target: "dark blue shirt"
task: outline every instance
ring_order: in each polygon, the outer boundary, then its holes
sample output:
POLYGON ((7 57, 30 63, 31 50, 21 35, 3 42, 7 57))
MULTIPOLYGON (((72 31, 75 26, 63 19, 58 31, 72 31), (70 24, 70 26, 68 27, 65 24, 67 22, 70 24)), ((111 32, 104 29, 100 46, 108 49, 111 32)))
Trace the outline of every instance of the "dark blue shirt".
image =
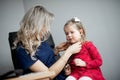
MULTIPOLYGON (((18 61, 23 69, 26 71, 24 72, 30 72, 29 67, 33 65, 37 60, 39 60, 44 63, 47 67, 49 67, 53 64, 54 64, 56 60, 55 57, 54 53, 52 49, 47 43, 43 42, 42 42, 40 46, 38 48, 36 52, 34 58, 36 59, 32 59, 28 53, 27 55, 27 53, 24 48, 23 48, 20 46, 18 46, 16 50, 17 50, 17 57, 18 61)), ((58 80, 64 80, 65 76, 62 76, 65 74, 62 72, 57 76, 58 80)))

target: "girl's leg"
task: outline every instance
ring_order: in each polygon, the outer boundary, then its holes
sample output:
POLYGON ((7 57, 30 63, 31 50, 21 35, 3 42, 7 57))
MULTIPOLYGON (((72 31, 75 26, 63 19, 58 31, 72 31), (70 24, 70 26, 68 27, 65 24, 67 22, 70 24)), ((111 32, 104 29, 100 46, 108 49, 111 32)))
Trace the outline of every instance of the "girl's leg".
POLYGON ((77 79, 72 76, 69 76, 64 80, 75 80, 77 79))
POLYGON ((91 78, 87 76, 82 76, 84 77, 79 78, 79 80, 93 80, 91 78))

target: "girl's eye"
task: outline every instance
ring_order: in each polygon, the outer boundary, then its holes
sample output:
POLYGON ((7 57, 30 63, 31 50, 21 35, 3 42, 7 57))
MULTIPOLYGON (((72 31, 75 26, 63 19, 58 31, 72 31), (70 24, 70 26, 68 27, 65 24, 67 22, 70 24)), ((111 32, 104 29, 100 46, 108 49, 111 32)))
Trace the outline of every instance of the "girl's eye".
POLYGON ((75 32, 72 31, 71 33, 73 34, 75 32))
POLYGON ((64 33, 67 35, 68 35, 68 33, 64 33))

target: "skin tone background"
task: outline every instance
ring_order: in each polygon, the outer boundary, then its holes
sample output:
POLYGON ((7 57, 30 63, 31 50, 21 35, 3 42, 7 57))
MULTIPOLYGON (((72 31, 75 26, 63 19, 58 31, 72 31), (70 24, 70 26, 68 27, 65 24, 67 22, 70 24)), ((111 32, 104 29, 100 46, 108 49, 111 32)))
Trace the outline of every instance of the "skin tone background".
POLYGON ((63 32, 63 27, 66 21, 71 18, 76 16, 81 19, 81 20, 85 27, 87 33, 87 37, 89 41, 90 39, 95 44, 99 51, 103 59, 103 64, 101 68, 106 80, 119 80, 120 78, 119 73, 120 75, 120 69, 119 71, 120 66, 120 62, 119 64, 120 58, 120 36, 119 38, 120 30, 120 14, 120 0, 0 0, 0 45, 1 45, 0 48, 0 75, 10 70, 13 70, 13 67, 11 57, 10 49, 8 41, 8 33, 13 31, 17 31, 19 28, 19 23, 21 20, 24 14, 28 9, 37 4, 43 5, 46 9, 54 13, 55 17, 55 19, 51 27, 51 32, 54 39, 54 41, 56 45, 66 40, 65 37, 64 30, 63 32))

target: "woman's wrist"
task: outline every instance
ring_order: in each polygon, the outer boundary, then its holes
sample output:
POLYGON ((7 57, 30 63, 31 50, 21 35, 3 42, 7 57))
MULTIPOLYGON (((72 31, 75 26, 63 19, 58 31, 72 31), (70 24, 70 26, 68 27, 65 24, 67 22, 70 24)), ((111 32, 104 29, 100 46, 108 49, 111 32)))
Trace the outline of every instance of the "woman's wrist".
POLYGON ((68 48, 65 52, 65 53, 70 55, 70 56, 74 53, 69 49, 68 48))

